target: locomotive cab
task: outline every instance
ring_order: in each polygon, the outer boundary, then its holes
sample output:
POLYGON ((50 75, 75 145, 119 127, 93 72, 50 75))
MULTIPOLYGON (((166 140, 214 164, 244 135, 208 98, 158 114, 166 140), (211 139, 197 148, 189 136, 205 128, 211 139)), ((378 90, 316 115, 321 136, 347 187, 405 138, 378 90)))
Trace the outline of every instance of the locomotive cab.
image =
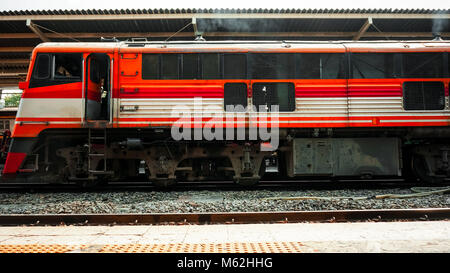
POLYGON ((3 173, 3 178, 12 178, 20 175, 31 176, 38 172, 61 175, 59 170, 61 158, 55 153, 58 149, 65 146, 82 145, 83 140, 92 126, 104 128, 109 127, 112 121, 111 94, 112 78, 111 74, 115 44, 97 44, 81 47, 74 45, 70 48, 60 43, 44 43, 35 48, 26 81, 21 83, 20 87, 23 92, 16 118, 16 122, 12 134, 12 139, 3 173), (72 128, 62 133, 65 128, 72 128))

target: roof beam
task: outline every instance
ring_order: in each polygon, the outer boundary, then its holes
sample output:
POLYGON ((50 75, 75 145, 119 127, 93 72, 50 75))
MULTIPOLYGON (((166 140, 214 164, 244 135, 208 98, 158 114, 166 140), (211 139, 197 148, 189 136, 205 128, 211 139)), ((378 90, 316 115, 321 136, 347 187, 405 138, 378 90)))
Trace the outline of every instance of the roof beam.
POLYGON ((368 17, 366 21, 361 28, 353 38, 354 41, 358 41, 364 34, 373 23, 373 21, 371 17, 368 17))
POLYGON ((7 78, 7 79, 12 78, 17 78, 26 77, 27 75, 26 71, 25 73, 0 73, 0 79, 4 79, 7 78))
MULTIPOLYGON (((233 36, 240 37, 311 37, 343 37, 345 38, 354 37, 360 32, 205 32, 201 34, 206 37, 229 37, 233 36)), ((143 37, 166 38, 174 34, 171 32, 152 32, 148 33, 142 32, 107 32, 103 33, 63 33, 79 39, 86 38, 115 37, 118 38, 139 37, 143 37)), ((363 36, 366 37, 401 37, 405 38, 412 37, 418 37, 429 38, 433 37, 432 32, 385 32, 381 33, 377 32, 365 32, 363 36)), ((0 33, 0 39, 32 39, 39 38, 35 33, 0 33)), ((33 47, 27 48, 21 47, 23 48, 11 48, 8 52, 25 52, 32 51, 33 47)), ((179 32, 176 37, 191 37, 193 36, 191 32, 179 32)), ((61 38, 61 35, 53 33, 49 33, 45 35, 49 38, 61 38)), ((441 33, 441 37, 450 37, 450 32, 441 33)), ((2 51, 0 46, 0 52, 5 52, 9 50, 2 51)))
POLYGON ((19 82, 23 80, 19 79, 16 79, 18 80, 0 80, 0 87, 18 87, 19 82))
POLYGON ((26 76, 28 71, 28 67, 26 68, 21 68, 11 69, 9 68, 5 69, 1 69, 6 72, 1 72, 0 75, 0 80, 4 79, 5 77, 7 78, 10 77, 10 78, 14 76, 9 76, 7 77, 7 73, 8 74, 14 75, 13 74, 21 76, 22 74, 26 76))
POLYGON ((35 47, 0 47, 0 53, 12 53, 23 52, 27 53, 31 52, 34 48, 35 47))
POLYGON ((34 23, 30 20, 32 19, 27 19, 26 22, 26 26, 32 30, 42 41, 46 42, 50 42, 50 40, 34 23))
POLYGON ((17 84, 21 81, 25 80, 27 73, 0 73, 0 87, 15 87, 19 85, 17 84))
POLYGON ((7 65, 28 65, 30 62, 30 60, 28 59, 0 59, 0 66, 7 65))
POLYGON ((203 34, 199 32, 198 29, 196 17, 193 17, 192 19, 192 23, 194 31, 194 36, 197 37, 197 36, 203 34))
POLYGON ((89 14, 35 15, 0 15, 0 21, 25 21, 29 19, 34 21, 41 20, 61 20, 113 20, 150 20, 155 19, 159 20, 182 19, 192 20, 192 18, 203 19, 365 19, 369 17, 376 19, 450 19, 450 13, 435 14, 429 13, 341 13, 166 13, 155 13, 153 14, 89 14))
MULTIPOLYGON (((205 37, 231 37, 229 36, 238 37, 313 37, 329 37, 346 38, 355 37, 359 32, 206 32, 202 35, 205 37)), ((364 37, 371 38, 400 37, 398 38, 427 38, 431 39, 434 37, 432 32, 382 32, 384 33, 376 32, 365 32, 364 37)), ((444 38, 446 37, 450 38, 450 32, 442 32, 440 36, 444 38)))

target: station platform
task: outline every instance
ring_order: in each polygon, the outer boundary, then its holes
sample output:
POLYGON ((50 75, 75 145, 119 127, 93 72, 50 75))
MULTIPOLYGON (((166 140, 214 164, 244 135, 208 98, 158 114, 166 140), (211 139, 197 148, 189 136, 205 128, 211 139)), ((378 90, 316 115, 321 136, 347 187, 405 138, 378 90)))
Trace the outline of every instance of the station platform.
POLYGON ((423 222, 381 222, 347 223, 288 223, 264 224, 195 225, 170 225, 88 226, 30 226, 0 227, 0 253, 96 253, 100 252, 113 253, 127 253, 131 252, 144 253, 309 253, 313 252, 350 253, 411 252, 415 253, 432 252, 450 252, 450 221, 425 221, 423 222))

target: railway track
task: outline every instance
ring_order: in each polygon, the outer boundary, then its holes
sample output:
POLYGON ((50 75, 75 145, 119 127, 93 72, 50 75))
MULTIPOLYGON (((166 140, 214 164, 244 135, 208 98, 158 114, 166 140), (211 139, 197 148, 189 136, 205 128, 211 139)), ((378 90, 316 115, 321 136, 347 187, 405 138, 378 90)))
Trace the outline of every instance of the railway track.
POLYGON ((94 187, 81 187, 75 184, 57 184, 35 183, 0 183, 0 192, 25 191, 35 191, 44 192, 53 191, 57 192, 62 191, 92 191, 96 192, 107 191, 134 190, 171 191, 200 190, 243 190, 252 190, 269 189, 273 190, 280 189, 322 189, 326 190, 339 189, 377 189, 400 188, 409 188, 417 186, 450 186, 450 180, 440 184, 432 185, 426 184, 416 181, 401 179, 381 179, 359 180, 355 179, 351 180, 329 180, 324 179, 320 180, 283 180, 279 181, 271 180, 261 181, 256 185, 249 187, 245 187, 238 185, 231 181, 214 181, 192 182, 180 182, 173 186, 165 188, 157 187, 149 182, 109 182, 108 184, 94 187))
POLYGON ((238 224, 261 223, 282 223, 305 222, 348 222, 371 221, 406 221, 423 220, 450 220, 450 208, 425 208, 420 209, 359 210, 314 211, 259 212, 206 213, 163 213, 141 214, 63 214, 41 215, 0 215, 0 226, 28 225, 32 226, 41 225, 133 225, 166 224, 178 225, 187 224, 238 224))

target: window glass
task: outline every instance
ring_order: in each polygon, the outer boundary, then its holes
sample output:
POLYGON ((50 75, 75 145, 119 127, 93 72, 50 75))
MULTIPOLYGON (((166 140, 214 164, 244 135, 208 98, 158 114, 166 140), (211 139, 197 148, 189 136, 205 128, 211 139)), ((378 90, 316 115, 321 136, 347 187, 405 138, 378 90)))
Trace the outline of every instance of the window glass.
POLYGON ((272 106, 277 106, 280 112, 289 111, 294 111, 296 106, 295 105, 295 87, 293 83, 256 83, 252 85, 253 93, 253 103, 256 107, 258 111, 269 111, 273 110, 272 106))
POLYGON ((351 66, 353 78, 359 79, 370 78, 395 78, 394 67, 394 55, 396 54, 390 53, 351 53, 351 66))
POLYGON ((159 55, 157 54, 143 54, 142 59, 142 78, 145 79, 158 79, 159 77, 159 55))
POLYGON ((198 71, 198 54, 183 54, 182 63, 183 61, 182 79, 197 79, 199 78, 198 71))
POLYGON ((99 62, 96 58, 92 58, 91 60, 90 58, 90 64, 89 68, 90 72, 90 80, 95 83, 99 83, 100 81, 100 66, 99 62))
POLYGON ((276 91, 272 98, 271 104, 274 105, 278 105, 281 112, 282 111, 294 111, 295 109, 295 89, 293 84, 289 83, 274 83, 274 87, 276 91))
POLYGON ((442 53, 405 53, 401 55, 403 60, 402 64, 403 72, 403 76, 407 78, 439 78, 443 77, 443 57, 442 53))
POLYGON ((225 111, 238 112, 243 112, 247 106, 247 85, 244 83, 226 83, 224 87, 224 107, 225 111))
POLYGON ((178 54, 161 54, 161 63, 162 61, 161 70, 161 79, 179 79, 178 74, 179 76, 178 69, 178 54))
POLYGON ((62 54, 54 54, 54 79, 69 78, 81 78, 81 70, 82 72, 81 66, 82 62, 81 61, 81 54, 64 53, 62 54))
POLYGON ((244 54, 224 54, 224 78, 227 79, 246 79, 246 55, 244 54))
POLYGON ((33 78, 38 79, 48 79, 50 76, 50 55, 48 54, 38 54, 37 56, 37 60, 35 66, 33 74, 33 78))
POLYGON ((295 63, 294 54, 278 53, 280 54, 268 53, 257 53, 249 55, 251 68, 251 79, 293 79, 295 74, 295 63))
POLYGON ((404 82, 403 87, 403 102, 405 110, 440 110, 444 109, 445 105, 445 95, 444 84, 441 82, 404 82))
POLYGON ((340 79, 345 78, 344 61, 344 54, 336 53, 303 53, 299 54, 296 54, 297 72, 296 70, 297 78, 302 79, 340 79))
POLYGON ((220 68, 220 55, 215 53, 209 53, 207 54, 201 54, 202 56, 202 69, 203 79, 221 79, 220 68))

